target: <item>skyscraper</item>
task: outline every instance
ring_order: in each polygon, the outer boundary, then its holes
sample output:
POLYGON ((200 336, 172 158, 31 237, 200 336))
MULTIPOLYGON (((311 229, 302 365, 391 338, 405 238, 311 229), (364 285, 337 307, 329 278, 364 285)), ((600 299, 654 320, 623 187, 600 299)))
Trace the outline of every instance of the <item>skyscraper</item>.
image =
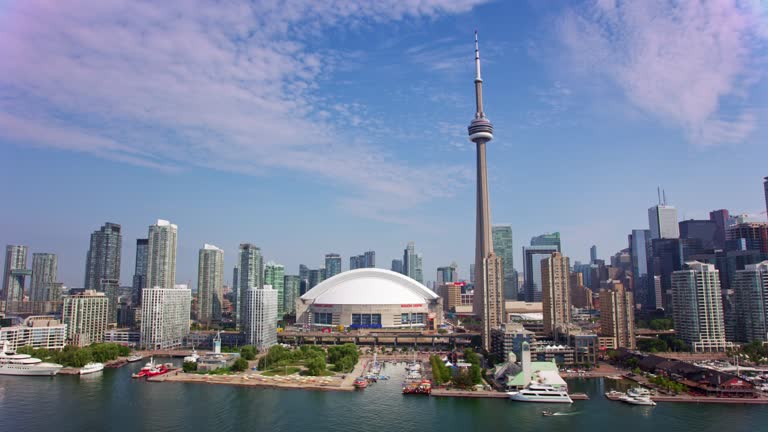
POLYGON ((176 267, 177 235, 178 227, 166 220, 162 220, 158 219, 156 224, 149 226, 148 234, 147 257, 147 279, 146 286, 149 288, 174 288, 175 283, 176 267))
POLYGON ((744 270, 737 271, 733 285, 734 289, 737 323, 736 332, 737 340, 743 342, 750 342, 755 341, 768 342, 768 260, 757 264, 747 264, 744 270))
POLYGON ((301 281, 298 275, 284 275, 284 299, 283 306, 285 313, 295 315, 296 309, 296 299, 301 295, 300 292, 301 281))
MULTIPOLYGON (((330 253, 325 255, 325 260, 326 278, 330 278, 342 272, 342 264, 341 255, 334 253, 330 253)), ((280 301, 281 299, 278 293, 278 304, 281 308, 280 301)))
POLYGON ((313 269, 309 270, 308 279, 308 290, 313 288, 325 279, 325 269, 321 268, 322 269, 313 269))
POLYGON ((554 233, 548 233, 533 237, 530 242, 530 246, 548 246, 555 247, 557 252, 562 252, 561 245, 561 240, 559 231, 554 233))
POLYGON ((551 245, 549 246, 541 245, 535 246, 523 246, 523 252, 525 281, 524 286, 524 300, 528 302, 538 302, 542 301, 542 293, 541 264, 542 260, 550 257, 553 253, 558 252, 557 246, 551 245))
POLYGON ((238 274, 239 278, 238 285, 238 301, 236 322, 238 327, 242 326, 242 321, 245 311, 245 297, 246 291, 250 288, 262 288, 264 284, 263 280, 264 274, 264 263, 260 248, 250 243, 244 243, 239 245, 239 259, 238 274))
POLYGON ((350 256, 350 264, 349 269, 352 270, 360 268, 375 268, 375 251, 368 251, 363 254, 355 256, 350 256))
POLYGON ((89 248, 86 259, 86 270, 84 286, 87 289, 105 292, 110 288, 114 288, 119 287, 120 279, 121 249, 122 243, 121 226, 107 221, 98 231, 94 231, 91 235, 89 248))
POLYGON ((766 205, 766 215, 768 215, 768 176, 766 177, 764 177, 764 193, 766 205))
POLYGON ((5 264, 3 278, 3 299, 8 302, 15 301, 22 301, 24 294, 25 280, 26 276, 30 275, 31 271, 27 269, 27 260, 28 250, 27 246, 17 245, 6 245, 5 264))
POLYGON ((706 264, 694 261, 686 263, 686 268, 672 273, 672 280, 673 314, 677 336, 685 342, 694 352, 703 352, 724 351, 727 346, 725 336, 722 295, 720 287, 719 273, 712 264, 706 264))
POLYGON ((475 64, 476 74, 475 78, 476 110, 475 116, 468 128, 469 140, 476 144, 477 166, 476 250, 475 263, 475 285, 473 301, 473 309, 475 314, 481 318, 482 322, 481 336, 483 349, 491 351, 491 332, 503 323, 504 313, 504 295, 503 291, 504 277, 504 272, 501 258, 494 254, 491 230, 491 221, 486 164, 486 144, 493 139, 493 127, 483 111, 482 84, 478 40, 475 32, 475 64))
POLYGON ((199 250, 198 273, 198 320, 203 324, 208 326, 221 321, 223 293, 224 271, 224 251, 216 246, 205 244, 203 248, 199 250))
POLYGON ((679 229, 677 217, 677 212, 675 207, 664 204, 659 204, 648 209, 649 225, 652 240, 662 238, 666 239, 671 238, 679 238, 679 229))
POLYGON ((424 283, 423 277, 422 256, 415 252, 415 246, 414 242, 408 242, 406 249, 404 250, 403 261, 403 274, 412 278, 420 283, 424 283))
POLYGON ((592 245, 590 248, 590 264, 595 262, 597 259, 597 247, 596 245, 592 245))
POLYGON ((710 220, 697 220, 692 219, 679 222, 679 235, 681 239, 686 239, 688 247, 693 254, 703 253, 707 252, 711 253, 716 247, 718 240, 717 236, 718 232, 718 226, 716 221, 710 220))
MULTIPOLYGON (((284 283, 285 271, 283 265, 272 262, 268 262, 265 267, 265 272, 264 285, 270 285, 277 293, 277 309, 278 319, 281 319, 286 312, 285 305, 285 298, 284 283)), ((339 256, 338 263, 340 268, 341 260, 339 256)))
POLYGON ((57 276, 57 255, 50 253, 33 253, 32 272, 30 287, 30 301, 49 301, 49 294, 50 284, 56 282, 57 276))
POLYGON ((541 264, 543 315, 544 332, 554 335, 558 333, 558 328, 567 324, 571 321, 571 309, 569 283, 570 269, 569 259, 558 252, 554 252, 547 258, 542 259, 541 264))
POLYGON ((764 254, 768 254, 768 223, 754 222, 739 223, 726 229, 726 248, 729 250, 750 250, 759 251, 764 254))
POLYGON ((498 225, 492 227, 493 247, 494 252, 502 259, 504 274, 504 298, 508 300, 517 300, 518 293, 517 280, 517 276, 514 267, 513 235, 511 225, 498 225))
POLYGON ((277 326, 278 316, 277 291, 273 289, 270 285, 265 284, 262 289, 252 287, 246 290, 243 303, 245 304, 243 320, 243 327, 246 343, 254 346, 260 350, 265 350, 277 343, 277 326))
POLYGON ((653 275, 649 272, 648 263, 650 245, 650 230, 642 229, 634 229, 630 235, 629 241, 630 251, 632 262, 632 272, 634 288, 636 295, 636 301, 646 309, 651 310, 655 310, 655 296, 653 292, 653 275))
POLYGON ((610 280, 605 283, 605 288, 601 289, 599 296, 600 300, 600 313, 601 335, 607 337, 613 338, 615 348, 625 347, 623 348, 635 349, 634 301, 632 292, 625 289, 621 282, 610 280))
POLYGON ((135 305, 141 305, 141 297, 142 289, 147 287, 148 249, 148 239, 136 239, 136 246, 135 267, 132 286, 133 292, 133 301, 135 305))
POLYGON ((393 259, 391 263, 391 271, 403 274, 404 272, 403 265, 403 261, 398 259, 393 259))
POLYGON ((452 282, 458 282, 457 267, 457 263, 452 263, 451 265, 437 268, 437 279, 436 277, 437 285, 439 286, 445 283, 452 282))
POLYGON ((725 250, 726 234, 726 230, 728 227, 729 211, 725 209, 721 209, 709 212, 709 219, 716 223, 715 242, 715 249, 725 250))

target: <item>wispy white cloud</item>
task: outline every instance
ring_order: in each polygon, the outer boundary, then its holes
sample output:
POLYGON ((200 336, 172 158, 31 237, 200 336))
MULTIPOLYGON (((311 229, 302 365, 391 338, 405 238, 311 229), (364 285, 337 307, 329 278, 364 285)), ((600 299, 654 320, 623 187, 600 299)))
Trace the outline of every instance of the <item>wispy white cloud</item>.
POLYGON ((568 10, 558 22, 558 35, 578 70, 602 78, 607 78, 621 89, 632 104, 670 125, 682 128, 691 142, 698 145, 742 142, 755 128, 756 114, 743 102, 748 96, 748 88, 763 76, 757 59, 768 38, 766 19, 758 2, 733 0, 703 1, 678 1, 656 0, 632 1, 601 0, 588 2, 583 8, 568 10))
POLYGON ((318 90, 326 79, 357 54, 312 47, 316 37, 344 28, 361 28, 376 23, 407 19, 433 19, 445 14, 463 13, 484 0, 287 1, 232 2, 180 1, 155 2, 82 0, 67 2, 28 1, 5 4, 0 24, 0 140, 87 153, 101 157, 164 170, 198 166, 253 175, 272 170, 290 169, 320 177, 349 191, 351 197, 339 202, 371 209, 384 218, 397 219, 387 212, 400 211, 455 189, 456 183, 438 175, 427 175, 438 167, 416 167, 389 154, 385 142, 348 138, 350 129, 376 127, 375 120, 366 119, 365 108, 354 101, 325 100, 318 90))

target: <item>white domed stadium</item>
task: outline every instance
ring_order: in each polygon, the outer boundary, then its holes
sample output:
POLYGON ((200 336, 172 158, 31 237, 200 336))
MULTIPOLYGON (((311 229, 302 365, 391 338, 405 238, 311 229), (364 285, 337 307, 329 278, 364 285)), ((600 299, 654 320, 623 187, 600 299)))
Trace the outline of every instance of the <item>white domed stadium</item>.
POLYGON ((344 272, 322 282, 297 299, 297 322, 307 324, 315 328, 342 326, 349 328, 423 328, 434 329, 442 323, 442 301, 438 295, 420 283, 409 277, 389 270, 373 268, 364 268, 344 272))

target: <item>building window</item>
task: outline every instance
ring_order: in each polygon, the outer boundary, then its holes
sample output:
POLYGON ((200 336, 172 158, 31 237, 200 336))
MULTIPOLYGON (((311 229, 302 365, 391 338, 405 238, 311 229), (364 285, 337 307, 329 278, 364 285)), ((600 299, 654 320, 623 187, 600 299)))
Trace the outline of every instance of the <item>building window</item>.
POLYGON ((333 313, 316 312, 314 314, 314 324, 323 325, 332 325, 333 313))
POLYGON ((424 324, 426 317, 426 313, 401 313, 401 324, 424 324))
POLYGON ((381 328, 381 314, 352 314, 351 318, 351 328, 381 328))

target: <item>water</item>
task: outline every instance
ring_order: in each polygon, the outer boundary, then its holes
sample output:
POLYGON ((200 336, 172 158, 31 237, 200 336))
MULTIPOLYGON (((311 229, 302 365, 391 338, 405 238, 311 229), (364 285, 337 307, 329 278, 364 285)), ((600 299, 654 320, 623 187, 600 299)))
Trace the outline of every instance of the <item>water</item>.
POLYGON ((594 431, 620 427, 621 432, 644 431, 763 431, 768 423, 768 406, 712 405, 661 403, 655 407, 632 406, 607 400, 601 395, 607 390, 627 386, 608 380, 575 380, 570 382, 571 390, 589 393, 591 401, 576 401, 572 406, 516 403, 501 399, 472 399, 402 396, 400 390, 403 374, 402 366, 387 365, 383 372, 393 377, 388 381, 381 381, 361 392, 329 392, 265 389, 219 385, 172 383, 151 383, 131 379, 129 375, 141 367, 140 362, 118 369, 109 369, 92 376, 59 376, 48 378, 0 376, 0 431, 183 431, 187 430, 234 431, 384 431, 514 431, 540 430, 555 431, 594 431), (567 416, 541 417, 543 408, 573 413, 567 416))

